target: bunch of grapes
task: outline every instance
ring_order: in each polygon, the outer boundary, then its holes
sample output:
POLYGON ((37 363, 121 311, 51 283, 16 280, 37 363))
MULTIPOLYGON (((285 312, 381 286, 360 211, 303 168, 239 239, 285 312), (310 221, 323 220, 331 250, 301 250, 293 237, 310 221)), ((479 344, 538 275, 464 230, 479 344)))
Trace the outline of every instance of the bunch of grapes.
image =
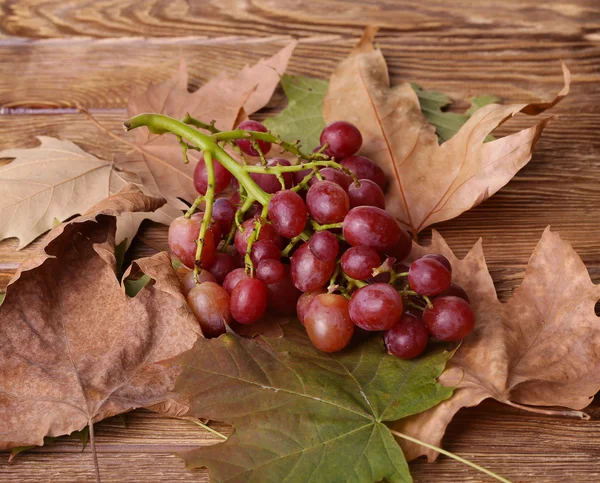
MULTIPOLYGON (((189 270, 181 279, 184 293, 206 336, 213 337, 223 334, 230 323, 253 324, 268 311, 297 315, 314 346, 325 352, 336 352, 347 346, 355 334, 364 331, 383 331, 388 352, 402 358, 414 358, 422 353, 431 338, 441 341, 457 341, 468 335, 474 326, 474 317, 466 291, 452 283, 452 266, 440 253, 426 255, 406 265, 412 246, 411 236, 385 208, 386 177, 382 169, 368 158, 356 154, 362 146, 362 134, 353 124, 339 121, 330 124, 321 132, 321 145, 310 155, 302 154, 296 145, 285 143, 273 135, 258 121, 245 121, 234 131, 224 132, 190 118, 185 122, 210 131, 219 148, 206 149, 208 141, 204 141, 203 156, 195 167, 194 184, 200 195, 186 215, 174 220, 169 229, 169 244, 172 251, 189 270), (275 142, 298 158, 294 163, 281 157, 266 158, 275 142), (239 164, 232 164, 223 149, 225 145, 237 151, 242 158, 239 164), (252 165, 246 157, 259 158, 252 165)), ((185 149, 200 149, 181 140, 187 131, 181 130, 179 139, 185 149)))

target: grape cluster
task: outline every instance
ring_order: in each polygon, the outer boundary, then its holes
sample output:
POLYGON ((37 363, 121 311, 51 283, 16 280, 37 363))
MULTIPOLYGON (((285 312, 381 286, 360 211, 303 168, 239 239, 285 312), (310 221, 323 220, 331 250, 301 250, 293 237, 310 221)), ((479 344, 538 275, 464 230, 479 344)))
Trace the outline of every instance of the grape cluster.
POLYGON ((189 270, 182 277, 183 291, 206 336, 213 337, 223 334, 230 323, 253 324, 269 310, 283 314, 297 314, 314 346, 325 352, 335 352, 347 346, 355 335, 364 331, 383 331, 388 352, 402 358, 414 358, 422 353, 431 338, 441 341, 457 341, 469 334, 473 327, 474 317, 467 294, 452 282, 452 266, 444 256, 437 254, 426 255, 405 266, 412 247, 411 236, 385 208, 386 176, 380 167, 366 157, 357 155, 362 143, 361 133, 353 124, 340 121, 329 124, 321 133, 321 146, 310 156, 299 157, 295 164, 284 158, 265 158, 272 147, 267 129, 258 121, 246 121, 228 135, 215 133, 217 139, 228 141, 246 161, 246 156, 260 158, 260 164, 242 164, 249 178, 243 180, 205 152, 194 170, 194 185, 201 196, 187 214, 173 221, 169 230, 169 244, 172 251, 189 270), (260 201, 250 192, 263 193, 267 202, 260 201))

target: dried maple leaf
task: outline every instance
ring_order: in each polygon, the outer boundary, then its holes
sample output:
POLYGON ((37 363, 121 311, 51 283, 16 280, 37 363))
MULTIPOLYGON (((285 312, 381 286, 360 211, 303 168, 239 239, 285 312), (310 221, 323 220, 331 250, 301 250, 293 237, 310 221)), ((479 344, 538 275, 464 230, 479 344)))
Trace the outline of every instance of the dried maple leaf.
MULTIPOLYGON (((592 283, 585 266, 571 246, 556 234, 546 229, 528 264, 523 282, 508 302, 502 304, 497 298, 492 279, 487 269, 480 240, 463 260, 456 258, 441 236, 435 232, 430 247, 416 246, 410 256, 416 258, 426 253, 441 253, 451 261, 454 280, 468 292, 476 317, 476 325, 472 334, 465 339, 439 380, 442 384, 457 388, 452 398, 425 412, 396 423, 396 429, 438 446, 449 422, 460 408, 477 405, 486 398, 493 398, 503 403, 536 412, 586 417, 580 410, 588 405, 600 387, 600 335, 597 329, 600 320, 595 314, 595 304, 600 298, 600 286, 592 283), (570 408, 576 411, 546 410, 537 406, 560 406, 570 408)), ((408 460, 424 454, 434 460, 438 453, 403 441, 402 445, 408 460)))
POLYGON ((552 102, 541 104, 488 105, 478 110, 449 141, 439 145, 434 127, 427 122, 420 109, 418 97, 407 82, 391 88, 386 64, 380 50, 373 47, 375 28, 367 28, 360 42, 332 75, 328 92, 324 100, 324 117, 326 121, 344 120, 357 124, 363 135, 362 154, 369 157, 381 166, 390 181, 387 196, 386 208, 415 234, 431 224, 451 219, 479 204, 504 186, 530 159, 533 148, 550 119, 544 119, 532 127, 493 141, 484 143, 487 136, 497 127, 520 112, 532 115, 540 113, 553 106, 568 93, 570 74, 563 64, 564 88, 552 102))
MULTIPOLYGON (((192 93, 188 92, 188 77, 186 65, 182 60, 178 72, 167 81, 149 86, 146 90, 137 89, 131 94, 128 105, 128 113, 129 117, 145 112, 156 112, 180 119, 188 113, 192 116, 205 122, 215 121, 217 127, 223 130, 231 129, 240 122, 245 115, 250 115, 266 105, 276 88, 297 43, 293 41, 272 57, 266 60, 262 59, 252 67, 247 66, 230 78, 224 73, 211 80, 192 93)), ((197 195, 193 182, 193 171, 198 157, 197 153, 190 151, 188 155, 191 162, 184 165, 180 144, 174 136, 163 136, 155 135, 144 129, 135 131, 135 139, 138 149, 118 159, 119 164, 139 174, 145 187, 168 198, 182 198, 192 202, 197 195)))
MULTIPOLYGON (((139 185, 140 181, 136 174, 113 168, 113 163, 102 160, 84 151, 74 143, 50 137, 39 136, 40 146, 29 149, 9 149, 0 152, 0 158, 15 158, 12 162, 0 167, 0 190, 4 195, 0 200, 0 238, 19 237, 18 249, 23 248, 43 233, 54 227, 56 220, 62 221, 87 210, 110 195, 114 195, 131 182, 139 185)), ((117 244, 126 239, 128 245, 135 235, 142 221, 147 219, 167 225, 182 212, 171 204, 166 204, 153 212, 124 212, 118 217, 116 240, 117 244)))
POLYGON ((124 210, 152 211, 165 201, 145 195, 135 187, 130 186, 118 194, 103 201, 86 214, 53 229, 38 253, 22 263, 17 273, 8 286, 5 299, 0 308, 0 338, 3 342, 0 354, 0 449, 28 445, 41 445, 45 436, 57 436, 70 433, 96 421, 134 408, 163 403, 168 397, 178 369, 159 366, 155 362, 174 356, 190 348, 199 334, 199 328, 181 293, 178 278, 172 268, 169 256, 165 252, 135 262, 135 267, 150 276, 155 282, 145 286, 133 299, 128 296, 116 276, 115 242, 116 216, 124 210))
MULTIPOLYGON (((125 250, 129 247, 141 224, 144 220, 148 220, 168 226, 176 217, 182 216, 182 210, 175 207, 173 203, 168 202, 154 211, 150 212, 137 212, 130 210, 121 212, 117 218, 117 223, 115 243, 118 245, 125 240, 125 250)), ((115 195, 129 184, 134 184, 143 191, 148 191, 140 183, 138 177, 129 172, 121 170, 117 168, 113 168, 110 177, 110 185, 109 189, 110 195, 115 195)))
POLYGON ((40 146, 32 149, 8 149, 0 152, 0 158, 15 158, 12 162, 0 167, 0 191, 3 195, 0 199, 0 239, 16 236, 19 240, 18 250, 24 247, 53 226, 54 219, 64 220, 74 215, 85 211, 108 196, 112 164, 87 153, 73 143, 49 137, 39 136, 40 146))
POLYGON ((200 448, 182 455, 190 467, 208 467, 213 482, 283 481, 346 482, 367 482, 371 481, 410 482, 411 478, 404 456, 385 423, 404 415, 417 413, 448 397, 452 391, 435 382, 450 354, 438 351, 413 361, 404 361, 386 354, 382 337, 371 337, 338 353, 328 354, 319 351, 312 346, 303 328, 295 324, 287 324, 281 327, 284 336, 246 339, 230 333, 213 340, 199 339, 193 349, 170 362, 183 366, 183 371, 177 380, 176 393, 190 398, 190 415, 231 422, 236 430, 223 444, 200 448))

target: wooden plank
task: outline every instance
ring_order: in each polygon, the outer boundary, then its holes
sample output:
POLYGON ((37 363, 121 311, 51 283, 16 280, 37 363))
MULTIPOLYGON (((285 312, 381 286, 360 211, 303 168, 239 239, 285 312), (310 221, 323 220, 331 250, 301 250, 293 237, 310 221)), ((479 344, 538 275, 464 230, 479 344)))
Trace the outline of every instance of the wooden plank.
MULTIPOLYGON (((515 482, 555 482, 561 480, 582 483, 598 481, 600 460, 599 446, 600 424, 597 420, 585 422, 529 414, 488 400, 476 408, 461 411, 449 427, 444 443, 447 449, 499 473, 515 482)), ((185 470, 182 461, 172 455, 176 452, 188 451, 203 445, 218 443, 215 437, 187 421, 164 418, 144 410, 138 410, 126 415, 126 427, 120 418, 111 418, 96 425, 97 442, 103 481, 138 481, 142 479, 151 483, 169 481, 208 481, 205 470, 185 470)), ((75 438, 63 437, 53 444, 18 455, 10 465, 4 458, 0 458, 0 483, 49 481, 74 482, 93 480, 91 453, 89 446, 81 453, 81 443, 75 438), (53 479, 42 480, 49 473, 53 479)), ((492 481, 473 470, 443 455, 434 465, 421 460, 410 463, 415 482, 492 481)), ((229 435, 231 430, 226 424, 210 422, 212 428, 229 435)), ((590 410, 593 416, 600 414, 600 409, 596 401, 590 410)))
MULTIPOLYGON (((290 40, 280 36, 272 40, 234 39, 219 43, 193 38, 145 41, 141 39, 28 41, 0 40, 0 62, 10 75, 0 76, 0 108, 71 107, 79 104, 89 108, 124 108, 131 86, 144 86, 167 78, 174 73, 181 57, 185 58, 189 65, 191 86, 196 87, 223 70, 232 71, 261 58, 272 55, 290 40)), ((598 95, 597 66, 600 62, 600 42, 587 40, 583 34, 566 37, 547 37, 542 44, 538 38, 496 38, 497 31, 490 29, 467 41, 462 37, 454 37, 451 31, 432 33, 429 37, 418 38, 401 31, 383 31, 377 39, 386 57, 393 82, 414 81, 428 88, 441 90, 460 100, 477 93, 492 93, 517 102, 549 98, 560 89, 560 59, 573 67, 574 91, 582 95, 572 95, 567 102, 581 114, 593 111, 589 96, 598 95)), ((289 66, 289 72, 326 78, 359 38, 332 38, 320 36, 303 40, 296 49, 289 66)))
POLYGON ((38 38, 54 38, 78 36, 108 38, 127 36, 160 37, 198 36, 207 38, 258 37, 277 35, 313 36, 325 32, 331 35, 356 36, 364 24, 373 23, 407 32, 412 36, 436 35, 447 30, 453 35, 468 39, 478 32, 493 29, 506 37, 525 36, 546 37, 553 34, 572 35, 584 32, 594 39, 594 30, 586 28, 597 23, 599 12, 597 3, 584 0, 572 0, 567 3, 555 0, 542 3, 532 0, 496 2, 489 0, 475 2, 468 0, 415 2, 408 0, 384 0, 366 3, 348 0, 299 2, 294 0, 270 0, 203 2, 129 0, 116 2, 105 0, 67 3, 56 0, 9 0, 4 2, 2 25, 3 34, 7 36, 38 38))

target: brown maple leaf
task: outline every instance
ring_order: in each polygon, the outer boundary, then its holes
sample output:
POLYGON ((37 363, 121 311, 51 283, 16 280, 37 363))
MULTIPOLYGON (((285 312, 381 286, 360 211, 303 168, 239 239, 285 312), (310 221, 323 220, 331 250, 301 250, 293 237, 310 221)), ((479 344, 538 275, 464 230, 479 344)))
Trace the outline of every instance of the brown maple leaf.
POLYGON ((323 107, 325 121, 345 120, 354 123, 363 133, 363 146, 360 152, 381 166, 390 182, 386 196, 386 208, 393 214, 414 234, 432 224, 451 219, 472 208, 498 191, 531 159, 531 153, 544 128, 551 119, 544 119, 532 127, 490 142, 483 141, 497 127, 520 112, 534 116, 553 106, 568 93, 570 78, 569 70, 563 65, 564 87, 552 102, 538 104, 488 105, 478 110, 450 140, 439 146, 434 126, 427 122, 421 111, 417 95, 407 82, 391 88, 385 60, 380 50, 373 47, 373 41, 377 28, 369 27, 365 32, 359 43, 332 75, 323 107))
MULTIPOLYGON (((595 304, 600 298, 600 286, 592 283, 584 264, 571 246, 548 228, 544 233, 528 264, 523 282, 507 303, 501 303, 497 298, 492 279, 487 269, 480 240, 463 260, 458 259, 438 233, 434 231, 432 243, 426 247, 415 246, 411 255, 413 259, 428 253, 441 253, 450 260, 453 270, 453 279, 468 292, 476 317, 475 329, 463 342, 440 378, 442 385, 456 387, 453 396, 430 410, 395 423, 396 429, 438 446, 447 426, 460 407, 475 406, 488 397, 503 403, 536 412, 588 418, 580 410, 587 406, 600 388, 600 334, 598 330, 600 320, 595 314, 595 304), (562 406, 573 410, 543 410, 542 406, 562 406)), ((403 441, 402 445, 408 460, 425 454, 432 461, 438 454, 434 451, 403 441)))
MULTIPOLYGON (((149 86, 146 90, 137 89, 132 92, 128 105, 128 117, 147 112, 161 113, 181 120, 188 112, 193 117, 205 122, 215 121, 216 127, 222 130, 229 130, 236 126, 246 115, 250 115, 266 105, 278 84, 281 76, 284 72, 297 42, 293 41, 268 60, 262 59, 252 67, 246 66, 239 72, 231 76, 224 73, 211 80, 192 93, 188 92, 188 76, 185 62, 181 62, 178 72, 167 81, 149 86)), ((198 194, 193 185, 193 172, 199 154, 190 150, 188 154, 191 163, 184 164, 180 145, 174 136, 163 136, 151 134, 147 129, 135 130, 135 139, 138 149, 116 160, 119 164, 139 174, 145 186, 169 199, 174 198, 183 198, 191 203, 198 194)))
POLYGON ((0 308, 0 338, 3 347, 0 353, 0 449, 26 445, 42 445, 44 437, 68 434, 94 422, 135 408, 156 405, 168 406, 169 393, 178 371, 154 363, 177 355, 191 347, 200 334, 198 325, 181 292, 178 278, 166 253, 138 260, 124 275, 125 280, 134 269, 146 273, 152 280, 133 299, 128 296, 116 276, 115 241, 116 216, 126 210, 151 211, 160 207, 165 199, 147 196, 134 186, 128 186, 117 195, 107 198, 84 215, 52 229, 38 253, 23 262, 7 288, 6 297, 0 308))
MULTIPOLYGON (((4 195, 0 200, 0 239, 15 237, 19 239, 18 249, 25 247, 40 235, 53 227, 56 220, 62 221, 87 210, 110 195, 114 195, 132 182, 141 188, 141 181, 136 174, 115 168, 113 163, 100 159, 86 152, 70 141, 40 135, 38 147, 27 149, 22 148, 0 151, 0 158, 14 158, 11 162, 0 167, 0 191, 4 195)), ((116 243, 126 240, 128 246, 143 220, 147 219, 167 225, 182 212, 169 202, 152 212, 124 212, 118 217, 116 243)))

